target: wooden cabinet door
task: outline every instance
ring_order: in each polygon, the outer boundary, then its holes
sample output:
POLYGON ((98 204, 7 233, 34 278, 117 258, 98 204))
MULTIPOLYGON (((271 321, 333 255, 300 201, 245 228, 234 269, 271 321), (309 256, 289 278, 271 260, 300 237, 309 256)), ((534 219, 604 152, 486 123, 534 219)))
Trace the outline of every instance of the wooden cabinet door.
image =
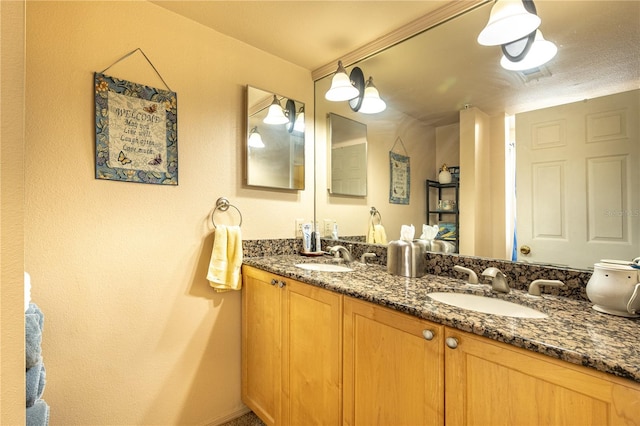
POLYGON ((520 425, 581 425, 640 425, 640 387, 635 383, 519 348, 470 334, 447 328, 444 336, 456 338, 457 348, 445 348, 445 400, 447 425, 520 425))
POLYGON ((271 280, 277 276, 254 268, 243 266, 242 308, 242 400, 250 408, 269 426, 280 424, 281 392, 281 324, 282 298, 284 291, 277 285, 272 285, 271 280))
POLYGON ((345 297, 344 306, 344 342, 343 346, 344 374, 343 425, 362 425, 442 425, 444 416, 443 363, 443 327, 387 308, 345 297))
POLYGON ((283 307, 283 342, 282 353, 283 371, 282 388, 283 394, 282 425, 340 425, 342 401, 341 385, 342 365, 342 295, 293 280, 285 279, 286 298, 283 307))

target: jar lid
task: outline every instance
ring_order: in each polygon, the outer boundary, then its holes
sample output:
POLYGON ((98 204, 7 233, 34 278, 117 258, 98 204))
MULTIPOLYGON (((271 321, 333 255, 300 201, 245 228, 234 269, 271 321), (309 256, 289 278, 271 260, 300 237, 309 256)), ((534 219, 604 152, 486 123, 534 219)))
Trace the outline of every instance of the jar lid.
POLYGON ((613 263, 608 260, 601 260, 601 263, 595 263, 593 268, 620 271, 632 271, 635 269, 627 265, 631 262, 626 262, 623 265, 621 261, 617 261, 621 263, 613 263))

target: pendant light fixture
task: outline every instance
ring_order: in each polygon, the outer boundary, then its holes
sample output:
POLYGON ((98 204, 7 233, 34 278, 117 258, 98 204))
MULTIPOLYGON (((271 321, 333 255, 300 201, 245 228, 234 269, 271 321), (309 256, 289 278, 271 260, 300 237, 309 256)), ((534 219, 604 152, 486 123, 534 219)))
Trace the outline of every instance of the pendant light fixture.
POLYGON ((386 109, 386 103, 381 99, 378 91, 373 82, 373 78, 369 77, 364 90, 364 96, 362 100, 362 103, 358 111, 362 113, 368 114, 372 114, 381 112, 386 109))
POLYGON ((506 44, 523 38, 534 32, 540 26, 541 20, 535 12, 535 8, 532 0, 497 0, 491 10, 489 21, 477 38, 479 44, 487 46, 494 46, 506 44), (533 12, 527 10, 532 8, 533 12))
POLYGON ((351 80, 341 62, 340 60, 338 63, 338 67, 332 79, 332 83, 330 89, 325 93, 325 98, 330 101, 348 101, 358 96, 359 92, 357 88, 353 86, 351 80))
POLYGON ((293 130, 297 132, 304 133, 305 127, 305 116, 304 107, 300 107, 299 111, 295 119, 293 130))
POLYGON ((512 61, 506 56, 502 56, 500 63, 503 68, 512 71, 522 71, 531 69, 542 66, 549 61, 557 54, 557 46, 552 42, 545 40, 540 30, 536 30, 534 42, 525 57, 518 61, 512 61))
POLYGON ((264 148, 265 146, 263 142, 260 134, 258 131, 257 126, 254 126, 251 130, 248 139, 248 146, 252 148, 264 148))
POLYGON ((263 122, 267 124, 285 124, 289 122, 289 119, 285 115, 283 111, 282 107, 275 94, 273 97, 273 101, 269 107, 267 115, 264 119, 263 122))

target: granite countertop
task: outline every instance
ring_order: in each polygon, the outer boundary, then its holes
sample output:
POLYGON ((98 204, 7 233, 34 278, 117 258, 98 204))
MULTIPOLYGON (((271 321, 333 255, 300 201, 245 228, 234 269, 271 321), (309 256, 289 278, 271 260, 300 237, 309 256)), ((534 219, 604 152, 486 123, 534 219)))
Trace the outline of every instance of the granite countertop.
POLYGON ((597 312, 591 308, 592 304, 588 302, 545 294, 540 298, 534 298, 519 290, 513 290, 508 294, 497 294, 492 292, 488 284, 472 285, 458 279, 433 275, 426 275, 420 278, 406 278, 388 274, 383 266, 356 262, 351 263, 352 272, 321 272, 304 270, 293 265, 297 263, 329 261, 329 257, 313 258, 291 255, 244 258, 244 264, 359 299, 368 301, 437 323, 530 350, 569 362, 589 367, 640 383, 640 319, 630 319, 597 312), (544 312, 549 317, 542 319, 526 319, 485 314, 459 308, 432 300, 426 295, 436 291, 447 292, 451 291, 487 295, 517 302, 544 312))

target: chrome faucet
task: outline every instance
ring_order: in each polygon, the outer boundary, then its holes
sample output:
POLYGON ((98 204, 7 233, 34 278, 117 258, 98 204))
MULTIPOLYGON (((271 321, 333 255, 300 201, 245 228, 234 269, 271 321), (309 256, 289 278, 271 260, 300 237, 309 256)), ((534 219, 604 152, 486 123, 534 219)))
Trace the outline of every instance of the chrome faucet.
POLYGON ((336 258, 340 258, 340 254, 342 253, 342 258, 343 258, 345 262, 352 262, 353 260, 352 256, 348 249, 343 246, 339 245, 334 246, 329 248, 329 253, 334 254, 336 258))
POLYGON ((497 268, 493 267, 489 267, 483 271, 481 275, 490 279, 493 292, 494 291, 504 293, 510 293, 510 288, 508 284, 506 276, 497 268))

